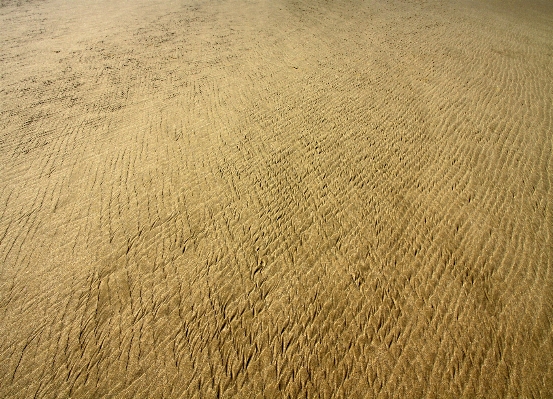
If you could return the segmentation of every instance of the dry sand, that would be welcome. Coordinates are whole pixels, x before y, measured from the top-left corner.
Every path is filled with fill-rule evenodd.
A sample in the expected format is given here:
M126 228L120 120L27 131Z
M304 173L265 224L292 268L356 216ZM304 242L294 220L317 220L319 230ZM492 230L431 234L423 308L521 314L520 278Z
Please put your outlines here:
M552 1L238 0L205 1L117 0L0 1L0 398L98 398L102 397L175 398L240 397L244 398L501 397L552 397L553 391L553 5Z

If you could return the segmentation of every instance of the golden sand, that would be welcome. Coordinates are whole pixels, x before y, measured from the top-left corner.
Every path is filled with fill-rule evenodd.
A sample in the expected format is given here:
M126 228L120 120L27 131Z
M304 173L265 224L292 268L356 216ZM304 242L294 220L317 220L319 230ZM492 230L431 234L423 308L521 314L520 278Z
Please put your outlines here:
M0 398L18 398L227 398L553 397L553 7L552 1L246 0L194 1L128 0L0 0Z

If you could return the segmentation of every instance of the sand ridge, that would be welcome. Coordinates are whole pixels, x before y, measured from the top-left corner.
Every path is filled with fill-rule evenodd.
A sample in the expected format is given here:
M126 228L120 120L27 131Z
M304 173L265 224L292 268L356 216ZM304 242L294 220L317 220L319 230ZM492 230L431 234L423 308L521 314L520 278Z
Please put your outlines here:
M1 1L0 6L0 341L0 397L268 397L469 397L547 397L552 394L553 196L553 10L547 2L399 1L192 1Z

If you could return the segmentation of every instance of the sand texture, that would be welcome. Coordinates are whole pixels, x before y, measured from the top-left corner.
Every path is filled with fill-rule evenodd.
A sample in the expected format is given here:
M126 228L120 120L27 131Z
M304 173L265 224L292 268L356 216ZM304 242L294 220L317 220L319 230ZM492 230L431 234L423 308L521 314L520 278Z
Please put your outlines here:
M553 1L249 0L0 0L0 398L553 398Z

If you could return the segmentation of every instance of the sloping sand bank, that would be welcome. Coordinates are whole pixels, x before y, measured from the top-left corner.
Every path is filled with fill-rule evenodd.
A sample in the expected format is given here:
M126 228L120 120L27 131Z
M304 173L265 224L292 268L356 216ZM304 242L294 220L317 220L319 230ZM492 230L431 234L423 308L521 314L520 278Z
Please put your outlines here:
M0 398L213 398L222 398L552 397L553 391L553 3L549 1L222 0L218 1L104 0L0 0Z

